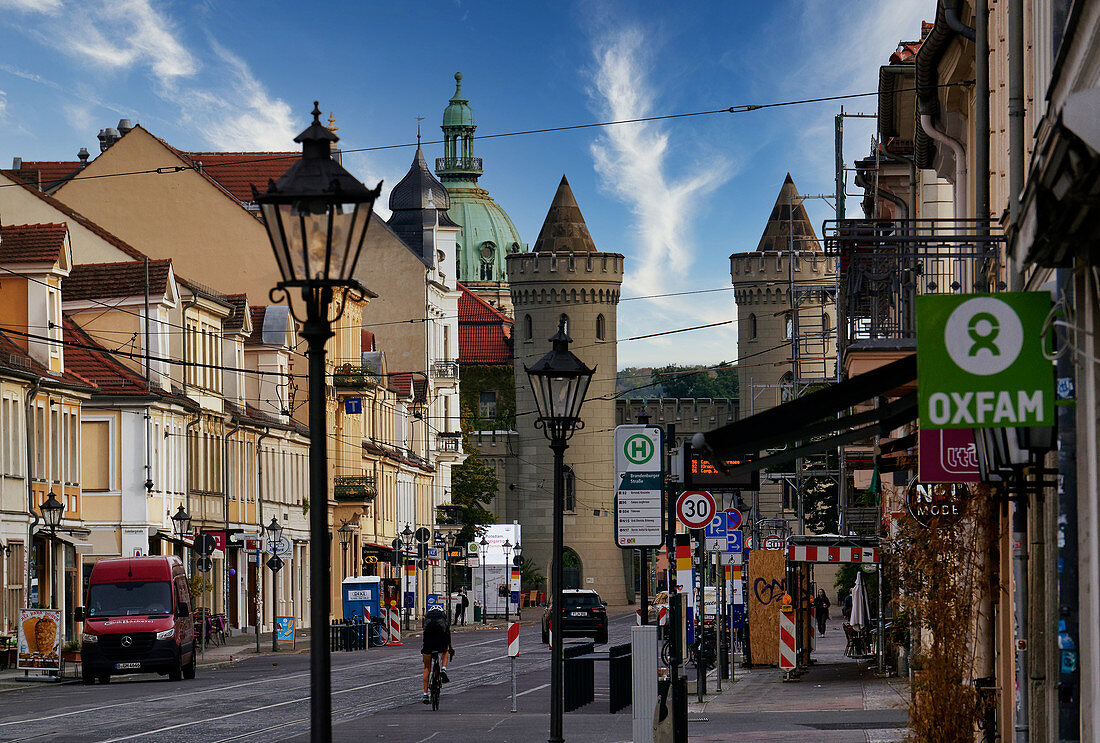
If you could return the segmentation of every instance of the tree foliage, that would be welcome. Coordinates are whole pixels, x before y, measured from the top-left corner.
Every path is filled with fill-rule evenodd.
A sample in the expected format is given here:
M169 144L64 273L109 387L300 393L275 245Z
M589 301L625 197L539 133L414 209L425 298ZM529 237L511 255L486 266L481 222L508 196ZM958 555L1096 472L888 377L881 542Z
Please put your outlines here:
M451 503L460 509L463 527L458 533L457 544L465 544L473 540L476 526L495 523L495 516L486 508L497 494L499 485L495 470L483 460L477 450L470 446L466 446L467 455L465 461L452 470Z
M619 371L618 389L619 395L626 398L653 397L678 398L738 398L738 380L736 367L727 361L714 368L700 365L679 365L673 364L657 368L630 368Z

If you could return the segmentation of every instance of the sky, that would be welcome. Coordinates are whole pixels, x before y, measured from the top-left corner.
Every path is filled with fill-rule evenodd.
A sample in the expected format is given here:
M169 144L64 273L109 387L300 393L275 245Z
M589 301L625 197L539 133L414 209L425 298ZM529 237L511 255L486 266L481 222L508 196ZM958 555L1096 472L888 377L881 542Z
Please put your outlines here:
M384 180L384 197L411 164L420 116L427 160L442 154L439 125L459 70L481 135L705 111L720 113L629 124L474 140L474 154L484 158L482 184L510 215L525 242L533 246L562 174L567 175L598 249L626 255L623 299L618 308L619 367L736 361L736 317L727 256L755 249L787 171L803 195L834 194L834 118L843 104L848 112L875 112L874 97L726 113L729 107L876 91L878 70L902 39L919 38L921 20L933 20L936 0L779 0L769 3L699 1L692 3L610 0L500 3L465 0L424 0L419 3L347 1L318 4L208 0L0 0L0 168L23 160L75 160L80 146L98 154L98 131L127 117L183 151L293 151L293 137L308 124L313 99L335 118L346 167L368 184ZM847 164L869 153L872 121L846 119L844 156ZM813 197L805 202L815 228L835 216L831 203ZM632 337L731 320L732 324L638 340Z

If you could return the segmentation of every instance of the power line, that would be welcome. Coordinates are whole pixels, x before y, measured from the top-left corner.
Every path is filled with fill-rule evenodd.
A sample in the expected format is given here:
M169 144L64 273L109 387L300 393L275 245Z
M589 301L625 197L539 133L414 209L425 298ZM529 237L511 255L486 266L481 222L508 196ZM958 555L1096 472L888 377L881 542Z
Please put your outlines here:
M739 104L724 108L585 123L479 135L472 138L482 140L579 130L721 114L739 114L774 108L853 99L880 95L877 91L833 95L756 104ZM231 163L196 164L187 166L171 166L96 175L74 175L66 181L86 180L154 174L167 175L193 170L206 171L218 168L292 159L292 153L247 159L238 159ZM342 154L400 149L427 144L443 144L445 140L432 140L424 142L412 142L341 150ZM974 81L968 80L904 89L896 89L894 93L913 92L921 90L971 86ZM22 183L0 184L0 188L23 185Z

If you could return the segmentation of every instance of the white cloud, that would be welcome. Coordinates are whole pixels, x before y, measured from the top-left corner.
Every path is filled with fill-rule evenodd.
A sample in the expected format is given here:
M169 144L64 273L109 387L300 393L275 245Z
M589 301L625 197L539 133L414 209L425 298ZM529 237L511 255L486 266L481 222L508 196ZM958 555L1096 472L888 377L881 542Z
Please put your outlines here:
M293 148L293 138L303 126L295 125L307 120L304 112L293 113L290 106L280 99L271 97L243 60L216 42L211 40L212 50L222 64L217 65L217 78L205 81L203 88L196 85L174 86L169 97L181 104L181 122L194 127L218 150L259 150L286 151Z
M63 49L107 68L131 69L137 66L147 67L162 85L168 84L177 78L194 75L199 70L199 63L176 36L175 24L152 7L149 0L112 0L92 7L80 6L66 8L71 21L71 32L63 38Z
M732 168L723 157L715 157L684 167L681 176L670 175L674 153L670 143L670 136L655 122L606 127L591 149L602 188L629 207L634 214L633 227L639 246L637 254L631 255L625 285L629 291L640 294L660 293L668 289L668 280L685 277L695 256L691 241L691 224L702 200L730 178ZM591 94L601 115L613 120L644 117L652 112L651 102L659 98L659 94L646 78L650 59L645 55L646 38L638 28L627 28L601 36L594 49L596 63Z
M53 15L59 12L62 7L62 0L0 0L0 9L14 10L19 12L38 13Z
M7 99L6 92L0 89L0 121L6 118Z

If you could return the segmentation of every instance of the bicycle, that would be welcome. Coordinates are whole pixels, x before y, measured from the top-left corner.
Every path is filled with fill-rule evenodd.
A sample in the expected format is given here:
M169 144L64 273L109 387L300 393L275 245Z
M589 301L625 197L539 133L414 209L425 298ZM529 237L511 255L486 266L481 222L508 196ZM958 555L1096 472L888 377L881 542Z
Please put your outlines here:
M437 711L439 707L441 689L442 687L442 677L440 659L440 654L437 650L431 653L431 669L429 679L429 693L432 710Z

